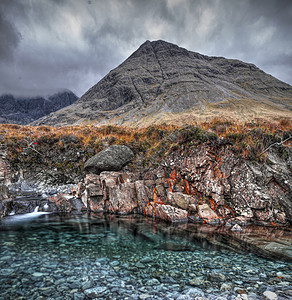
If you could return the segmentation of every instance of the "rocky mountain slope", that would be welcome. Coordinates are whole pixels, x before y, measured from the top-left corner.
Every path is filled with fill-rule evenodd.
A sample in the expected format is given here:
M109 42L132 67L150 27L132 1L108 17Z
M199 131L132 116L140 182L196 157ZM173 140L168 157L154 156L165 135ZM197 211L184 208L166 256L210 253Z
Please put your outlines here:
M254 65L237 60L220 57L210 57L186 50L173 44L161 40L152 42L147 41L126 60L91 88L74 104L43 118L34 124L39 124L57 125L86 123L95 124L110 124L143 126L151 124L170 123L182 124L199 119L200 120L213 116L231 116L235 119L244 120L253 119L257 117L292 117L292 87L265 73Z
M31 97L27 98L21 97L15 97L12 95L4 95L0 96L0 123L9 123L20 124L25 125L52 112L54 112L66 106L73 104L78 98L74 93L68 90L66 90L52 95L47 97Z

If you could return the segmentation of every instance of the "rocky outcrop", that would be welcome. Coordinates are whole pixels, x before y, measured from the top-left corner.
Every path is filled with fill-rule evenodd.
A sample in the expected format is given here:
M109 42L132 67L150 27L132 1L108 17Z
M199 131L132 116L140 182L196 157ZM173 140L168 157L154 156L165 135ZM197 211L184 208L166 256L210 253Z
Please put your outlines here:
M92 174L87 174L85 181L85 186L79 185L80 190L79 194L88 211L109 213L110 214L128 214L139 213L147 216L164 220L170 222L185 222L189 219L204 223L213 224L220 224L221 221L215 212L206 204L200 205L195 197L179 192L169 191L171 184L168 178L159 178L155 180L145 179L147 180L139 180L138 174L119 172L101 172L100 175Z
M291 213L291 188L292 184L291 177L291 162L285 160L275 153L271 151L268 155L269 164L263 164L241 159L234 154L227 145L215 147L210 147L206 143L187 153L175 153L168 158L164 160L163 164L168 171L169 175L169 181L175 188L195 197L197 202L208 204L217 215L225 219L240 216L250 221L269 224L274 223L280 223L285 224L287 221L292 222ZM206 214L201 211L201 217ZM212 219L216 219L215 215Z
M0 201L6 199L8 199L10 195L8 188L6 185L0 184Z
M140 209L136 192L135 181L131 178L134 174L128 174L120 172L103 172L99 175L93 174L88 174L85 179L85 191L81 195L82 201L89 211L114 213L119 214L124 214L137 213Z
M20 124L24 125L29 123L42 117L74 103L78 98L74 93L66 89L65 91L57 93L47 97L15 97L12 95L4 95L0 96L0 123L7 123Z
M163 204L152 202L150 202L145 209L145 214L148 216L154 217L160 219L170 222L187 222L188 220L188 212L185 210L174 207L170 205Z
M87 161L84 166L86 172L95 174L99 174L104 171L118 171L130 161L134 155L131 149L124 145L112 145L98 153Z
M10 198L10 194L7 186L10 182L10 169L8 164L5 159L6 155L6 149L0 145L0 219L8 214L9 208L9 204L8 203Z
M6 185L10 183L11 179L11 173L9 165L6 158L7 154L7 150L4 146L0 145L0 185ZM0 196L1 198L1 193Z
M36 124L56 125L77 124L85 120L95 124L109 124L143 126L167 122L181 124L193 121L193 116L197 119L221 115L230 118L230 114L237 119L249 119L274 115L291 116L291 97L292 87L265 73L254 65L237 60L206 56L198 53L192 52L173 44L161 40L152 42L147 41L125 61L97 83L72 105L37 121Z
M81 212L86 210L85 206L83 205L82 201L74 196L66 194L58 194L60 195L49 197L48 197L41 203L45 203L45 205L41 205L40 208L43 211L53 212L64 213L80 214Z
M88 174L85 180L85 190L82 195L82 199L88 210L93 211L121 214L139 213L173 222L187 220L214 225L226 223L227 226L239 225L258 224L274 226L292 223L291 212L291 173L289 161L283 159L278 155L272 152L268 153L270 164L264 164L244 160L234 154L227 145L220 145L213 147L207 144L202 144L195 149L181 152L176 151L162 161L159 167L149 170L142 174L121 172L101 172L100 175Z

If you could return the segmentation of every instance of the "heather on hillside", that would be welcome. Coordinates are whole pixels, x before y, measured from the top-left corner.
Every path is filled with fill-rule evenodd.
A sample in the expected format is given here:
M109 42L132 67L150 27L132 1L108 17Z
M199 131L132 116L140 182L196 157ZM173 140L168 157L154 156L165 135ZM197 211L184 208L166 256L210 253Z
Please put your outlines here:
M132 149L135 154L135 158L129 166L129 170L142 170L157 166L165 157L176 151L188 153L188 150L193 149L200 143L208 143L214 148L226 145L232 149L235 154L243 158L261 163L266 161L266 152L275 148L281 156L288 159L292 138L292 122L287 119L282 119L277 122L268 122L260 120L246 123L235 123L227 120L213 119L210 121L181 127L170 125L151 126L146 128L138 129L114 126L76 126L58 127L40 126L36 127L5 124L0 125L0 143L8 152L8 156L11 166L15 170L21 169L25 172L34 169L34 173L45 174L49 182L78 183L84 176L84 164L86 160L109 145L115 144L126 145Z

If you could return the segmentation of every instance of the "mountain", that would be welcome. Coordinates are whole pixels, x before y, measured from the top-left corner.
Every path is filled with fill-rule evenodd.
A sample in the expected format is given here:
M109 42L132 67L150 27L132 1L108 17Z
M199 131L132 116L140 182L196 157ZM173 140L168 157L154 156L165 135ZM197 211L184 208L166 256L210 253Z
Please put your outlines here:
M246 120L258 117L272 118L283 117L291 117L292 105L292 87L265 73L254 65L237 60L220 57L211 57L187 50L170 43L160 40L151 42L147 41L125 61L102 79L73 104L39 120L34 124L41 124L60 125L86 123L93 124L109 124L141 126L158 123L183 123L198 120L204 120L209 117L215 116Z
M0 96L0 123L11 123L24 125L29 123L39 118L49 114L58 110L66 106L73 104L78 98L74 93L68 90L66 90L52 95L47 97L33 97L29 98L15 97L11 95L4 95Z

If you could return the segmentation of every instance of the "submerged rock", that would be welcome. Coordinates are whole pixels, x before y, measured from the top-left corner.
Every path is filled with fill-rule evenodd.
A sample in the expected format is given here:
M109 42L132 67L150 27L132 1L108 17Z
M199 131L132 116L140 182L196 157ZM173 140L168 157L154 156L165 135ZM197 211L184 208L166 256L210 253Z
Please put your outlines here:
M155 249L171 251L191 251L195 249L192 246L179 243L168 242L157 245L153 248Z
M278 298L277 294L271 291L265 291L263 294L263 299L266 300L277 300Z
M94 299L98 297L102 297L106 291L107 289L107 287L94 287L96 288L91 288L84 291L84 294L91 299Z
M84 166L86 172L89 173L99 174L103 171L118 171L130 161L134 155L131 149L124 145L112 145L98 153L87 161Z

